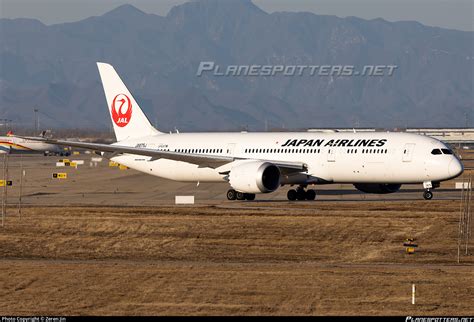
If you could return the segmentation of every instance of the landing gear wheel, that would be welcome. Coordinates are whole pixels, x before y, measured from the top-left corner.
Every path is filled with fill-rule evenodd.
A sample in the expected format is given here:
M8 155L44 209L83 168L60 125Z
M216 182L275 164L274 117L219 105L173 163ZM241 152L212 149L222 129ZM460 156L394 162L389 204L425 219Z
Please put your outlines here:
M431 200L433 197L433 193L430 191L428 190L424 192L423 196L425 200Z
M236 194L236 199L239 200L245 200L245 194L246 193L238 192Z
M308 200L315 200L316 196L316 194L315 190L310 189L308 190L307 190L305 194L305 198Z
M306 193L304 189L298 189L296 192L296 196L297 200L301 201L306 199Z
M287 192L287 196L288 200L293 201L295 201L297 197L297 193L296 190L292 189L291 189Z
M251 201L251 200L255 200L256 195L254 194L247 194L249 193L245 194L245 199Z
M230 200L235 200L236 198L236 194L237 194L235 190L231 189L227 191L227 199Z

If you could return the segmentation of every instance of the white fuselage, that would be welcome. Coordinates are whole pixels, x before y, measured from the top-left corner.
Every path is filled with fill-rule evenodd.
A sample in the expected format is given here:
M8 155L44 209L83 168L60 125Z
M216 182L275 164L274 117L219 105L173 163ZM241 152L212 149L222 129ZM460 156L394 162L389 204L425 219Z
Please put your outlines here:
M407 183L438 182L458 176L463 170L462 164L454 154L432 154L433 149L447 149L445 144L433 138L413 134L388 132L358 133L280 132L282 133L184 133L162 134L118 142L117 144L136 147L191 154L235 157L235 161L216 168L202 167L189 163L164 159L153 160L149 157L134 155L123 155L112 158L113 160L142 172L177 181L217 182L226 180L224 173L240 163L251 160L303 162L307 168L308 173L282 178L282 184L341 183Z
M62 148L56 145L22 138L7 136L0 136L0 153L8 153L12 154L23 153L39 153L52 152L58 153L62 151Z

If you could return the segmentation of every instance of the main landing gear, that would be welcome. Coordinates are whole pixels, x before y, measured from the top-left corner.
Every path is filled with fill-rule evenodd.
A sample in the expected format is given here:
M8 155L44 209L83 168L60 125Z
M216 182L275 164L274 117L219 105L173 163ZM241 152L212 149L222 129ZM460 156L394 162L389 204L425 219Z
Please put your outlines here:
M301 201L304 200L315 200L316 196L316 194L315 190L309 189L305 191L304 187L300 187L295 190L294 189L290 189L287 194L287 196L288 200L292 201L297 200Z
M255 194L253 194L238 192L232 189L231 189L227 191L227 199L230 200L254 200L255 198Z

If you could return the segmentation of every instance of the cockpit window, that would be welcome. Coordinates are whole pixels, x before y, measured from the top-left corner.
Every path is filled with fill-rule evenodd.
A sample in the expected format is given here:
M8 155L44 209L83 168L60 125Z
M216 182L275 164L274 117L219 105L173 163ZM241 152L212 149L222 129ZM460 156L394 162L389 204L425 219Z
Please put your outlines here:
M433 149L431 152L431 154L436 155L441 155L442 153L440 149Z
M444 154L452 155L453 153L451 150L447 149L441 149Z

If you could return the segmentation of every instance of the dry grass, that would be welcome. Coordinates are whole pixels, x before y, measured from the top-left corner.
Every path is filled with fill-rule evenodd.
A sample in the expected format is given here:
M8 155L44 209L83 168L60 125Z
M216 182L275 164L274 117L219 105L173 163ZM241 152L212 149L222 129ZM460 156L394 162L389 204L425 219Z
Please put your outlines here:
M190 207L163 206L158 208L141 207L31 207L26 209L21 220L11 210L5 226L0 232L0 297L2 314L143 314L147 315L168 314L176 315L189 314L209 315L218 314L301 314L308 315L329 314L474 315L474 260L472 255L462 257L462 265L456 265L459 201L404 201L291 203L287 202L219 203ZM414 236L420 244L417 253L411 256L404 253L403 239ZM417 283L417 305L411 306L411 282Z

